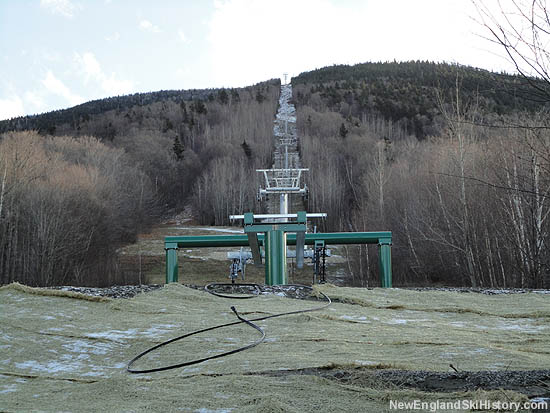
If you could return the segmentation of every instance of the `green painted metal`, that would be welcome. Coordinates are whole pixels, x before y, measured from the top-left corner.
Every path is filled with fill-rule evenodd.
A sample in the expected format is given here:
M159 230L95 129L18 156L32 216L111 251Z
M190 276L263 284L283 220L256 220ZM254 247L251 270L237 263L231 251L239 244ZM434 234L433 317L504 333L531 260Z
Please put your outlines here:
M361 232L329 233L309 233L305 235L305 245L314 245L316 240L324 240L327 245L352 244L378 244L380 239L386 239L391 241L392 234L389 230L382 232ZM249 246L247 234L241 235L216 235L194 236L170 236L165 238L165 243L175 243L179 248L198 247L230 247ZM290 232L287 236L287 245L295 245L296 241L296 234ZM264 235L260 233L258 236L258 242L262 247L264 242Z
M252 217L248 214L243 215L245 220L244 231L248 237L252 233L263 233L265 242L265 281L266 285L279 285L287 283L287 275L286 254L287 244L286 242L287 232L298 232L303 234L307 230L306 223L306 218L305 213L298 216L303 222L298 223L294 222L286 223L254 223Z
M207 247L231 247L248 246L248 237L244 233L243 235L216 235L194 236L171 236L165 237L165 243L173 243L177 244L178 248L189 248L194 247L198 248ZM263 246L263 236L259 235L259 241Z
M166 248L166 283L178 282L178 265L177 248L171 247L173 248Z
M384 288L392 288L392 279L391 256L391 244L380 244L379 249L379 270L381 281L381 286Z
M391 253L392 234L389 230L379 232L354 232L332 233L313 233L305 234L305 245L315 245L316 241L324 241L325 245L354 244L379 244L379 266L382 286L388 288L392 286ZM233 235L181 236L165 237L166 259L166 282L174 282L178 280L177 267L177 257L176 248L226 247L242 247L249 246L248 234ZM264 246L269 251L265 242L266 234L279 231L285 234L284 240L287 245L296 245L297 233L284 233L280 226L287 225L297 225L297 223L281 224L275 229L273 224L269 225L270 231L257 234L258 246ZM266 284L270 282L278 282L282 278L286 283L286 272L275 280L267 274L268 269L267 262L270 254L266 253ZM286 247L278 250L285 251L272 260L280 263L275 265L279 265L283 259L286 265Z
M249 212L244 214L244 225L250 225L254 223L254 214L251 212Z
M274 230L267 233L266 239L265 276L265 281L266 285L278 285L287 284L286 239L287 234L281 230Z

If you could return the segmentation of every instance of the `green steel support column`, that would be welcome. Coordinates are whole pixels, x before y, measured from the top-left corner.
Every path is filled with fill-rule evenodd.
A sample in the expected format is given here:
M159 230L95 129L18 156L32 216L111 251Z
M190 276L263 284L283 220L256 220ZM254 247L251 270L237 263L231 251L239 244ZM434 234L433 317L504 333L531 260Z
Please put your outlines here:
M381 283L382 288L392 288L392 279L391 256L391 240L380 240L379 245L379 268Z
M177 248L177 244L165 243L166 257L166 283L178 282L178 263Z
M286 233L281 230L271 230L266 233L265 238L265 281L266 285L278 285L287 284L286 264Z

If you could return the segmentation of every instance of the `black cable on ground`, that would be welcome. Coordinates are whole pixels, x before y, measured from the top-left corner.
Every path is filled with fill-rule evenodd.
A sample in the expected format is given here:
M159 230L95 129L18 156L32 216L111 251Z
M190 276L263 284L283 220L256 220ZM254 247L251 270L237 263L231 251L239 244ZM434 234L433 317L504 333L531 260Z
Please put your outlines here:
M231 309L240 321L222 324L188 333L161 343L150 348L139 354L130 361L127 366L127 371L134 374L140 374L164 371L168 370L192 365L237 353L252 348L264 341L265 336L265 332L257 325L252 321L260 321L272 318L315 311L323 309L327 307L332 303L330 299L325 293L319 292L326 301L325 305L309 309L280 313L248 320L241 317L233 305ZM245 323L259 332L263 336L254 343L242 347L212 356L181 363L156 368L139 370L131 368L133 364L144 356L162 347L193 335L229 326L235 325ZM285 287L293 286L312 290L312 287L301 285L289 284L280 286ZM213 294L227 298L249 298L240 296L232 297L228 295ZM212 286L211 283L204 288L210 293L213 292L206 287ZM260 292L260 286L256 284L256 289ZM244 284L248 286L255 284ZM225 284L215 284L219 286ZM236 286L241 284L232 284ZM253 294L251 297L257 296Z
M204 289L211 294L220 297L224 298L239 299L246 299L253 298L260 294L261 290L259 284L249 283L244 283L240 284L232 283L213 283L206 285ZM244 286L253 287L257 293L255 294L241 296L237 296L222 294L216 292L211 288L219 287L221 286L242 287Z

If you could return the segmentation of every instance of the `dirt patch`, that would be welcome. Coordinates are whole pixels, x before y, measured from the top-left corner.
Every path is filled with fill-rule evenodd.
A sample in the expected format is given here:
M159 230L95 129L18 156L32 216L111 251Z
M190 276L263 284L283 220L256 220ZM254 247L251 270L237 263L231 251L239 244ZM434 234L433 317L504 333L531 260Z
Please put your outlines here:
M384 366L358 367L349 368L334 366L329 366L322 368L315 368L281 371L279 370L252 374L260 374L278 377L289 375L311 375L321 377L341 383L350 384L361 387L391 390L406 389L414 389L426 392L464 392L482 390L486 391L501 390L509 390L523 394L530 399L539 397L544 398L550 397L550 370L506 371L472 371L443 373L439 372L398 370L392 369L383 369Z

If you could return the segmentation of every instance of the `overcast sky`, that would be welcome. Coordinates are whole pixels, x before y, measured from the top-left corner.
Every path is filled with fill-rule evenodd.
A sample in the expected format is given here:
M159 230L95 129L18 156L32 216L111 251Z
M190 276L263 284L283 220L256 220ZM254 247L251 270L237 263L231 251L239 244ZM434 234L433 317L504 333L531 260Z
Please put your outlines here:
M160 90L244 86L277 77L286 72L292 75L333 64L351 64L369 61L422 60L454 62L499 71L512 71L501 52L479 36L484 30L472 19L476 14L470 0L125 0L0 0L0 119L69 107L90 100L116 95Z

